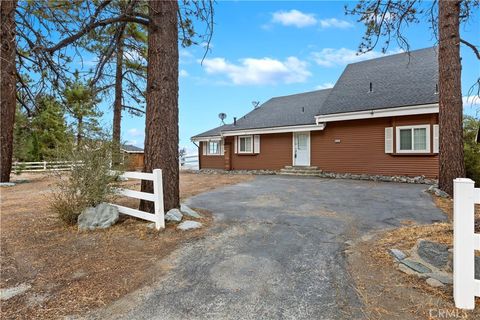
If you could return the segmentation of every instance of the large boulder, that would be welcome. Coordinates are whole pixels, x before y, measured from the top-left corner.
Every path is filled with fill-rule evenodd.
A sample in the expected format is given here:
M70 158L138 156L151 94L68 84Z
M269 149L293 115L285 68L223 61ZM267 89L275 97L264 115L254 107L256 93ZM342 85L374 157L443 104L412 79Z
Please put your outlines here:
M119 215L118 208L107 203L102 203L94 207L89 207L84 210L78 217L78 230L88 230L103 229L107 228L111 226L118 221Z
M202 225L200 222L194 221L185 221L181 223L177 226L177 229L184 231L195 229L202 227Z
M172 222L177 223L182 221L183 215L178 209L170 209L165 215L165 221L170 222Z
M180 210L184 215L194 218L201 218L201 215L186 205L181 203Z
M417 253L420 258L427 263L439 269L443 269L447 267L449 260L449 253L448 249L449 249L448 245L443 244L435 242L424 240L419 240L417 244Z

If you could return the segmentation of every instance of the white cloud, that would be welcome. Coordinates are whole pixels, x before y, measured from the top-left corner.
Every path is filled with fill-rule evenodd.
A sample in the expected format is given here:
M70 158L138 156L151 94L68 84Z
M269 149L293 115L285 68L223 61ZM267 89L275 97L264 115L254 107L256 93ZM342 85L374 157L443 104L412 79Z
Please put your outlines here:
M144 132L139 130L140 129L134 128L130 129L126 132L132 137L139 137L144 135Z
M317 19L314 14L310 13L305 13L298 10L293 9L289 11L278 11L272 14L272 18L271 23L278 23L284 26L294 26L300 28L318 25L322 28L336 28L343 29L348 28L353 26L353 24L345 20L335 18ZM271 28L271 24L266 24L261 27L267 30Z
M186 64L190 63L194 61L194 55L189 51L185 49L181 49L180 51L179 49L179 60L180 64Z
M332 88L334 87L334 83L329 82L325 82L325 83L319 85L314 88L317 90L319 90Z
M337 28L342 29L349 28L353 26L354 25L347 21L334 18L331 18L327 19L323 19L319 21L320 26L323 28Z
M272 18L272 23L279 23L285 26L294 26L298 28L301 28L317 24L317 21L313 14L309 14L293 9L289 11L280 11L273 13Z
M231 80L233 84L242 85L258 85L282 83L296 83L303 82L312 75L307 69L307 63L295 57L289 57L283 61L269 58L263 58L259 59L253 58L247 58L240 60L239 64L230 63L223 58L219 58L205 59L203 64L207 73L212 74L221 74L225 75Z
M376 51L372 51L362 54L358 54L357 50L353 50L345 48L336 49L332 48L325 48L320 51L311 53L314 60L318 65L326 67L343 66L347 64L370 59L377 58L384 55L380 52ZM387 54L391 54L403 52L400 50L395 51L387 52Z
M179 76L182 77L188 77L189 75L189 74L185 69L181 69L179 72Z

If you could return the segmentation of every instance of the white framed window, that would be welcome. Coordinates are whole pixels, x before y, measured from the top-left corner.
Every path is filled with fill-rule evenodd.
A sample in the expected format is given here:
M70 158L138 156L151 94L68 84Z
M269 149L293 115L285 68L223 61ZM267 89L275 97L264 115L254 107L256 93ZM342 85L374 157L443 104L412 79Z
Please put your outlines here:
M245 136L240 136L238 137L239 149L239 153L253 153L253 137L252 135L249 135Z
M396 127L396 153L430 153L430 125L415 125L413 126L400 126Z
M202 142L203 155L215 156L219 156L223 155L224 150L223 145L223 139L221 140L210 140Z

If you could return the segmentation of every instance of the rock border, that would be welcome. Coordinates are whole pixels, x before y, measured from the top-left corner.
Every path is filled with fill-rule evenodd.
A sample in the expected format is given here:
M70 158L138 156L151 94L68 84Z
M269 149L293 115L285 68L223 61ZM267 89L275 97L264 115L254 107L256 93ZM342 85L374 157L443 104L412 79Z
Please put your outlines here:
M426 178L424 175L415 177L399 176L371 175L367 174L338 173L328 172L321 172L314 175L317 177L323 178L340 179L363 180L367 181L392 182L415 184L437 185L439 180ZM190 173L203 174L222 174L239 175L243 174L258 175L280 175L280 171L268 170L234 170L212 169L201 169L199 170L189 170Z

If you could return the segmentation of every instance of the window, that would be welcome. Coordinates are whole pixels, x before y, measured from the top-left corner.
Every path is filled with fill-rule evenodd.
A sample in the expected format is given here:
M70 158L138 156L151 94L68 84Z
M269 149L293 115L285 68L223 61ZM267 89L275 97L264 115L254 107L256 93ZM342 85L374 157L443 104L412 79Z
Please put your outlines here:
M241 136L237 139L239 139L239 152L242 153L252 153L253 151L253 140L252 136Z
M208 154L211 155L215 155L220 154L220 141L209 141L208 146Z
M419 125L417 126L405 126L397 127L396 137L397 143L397 153L430 153L430 125Z

